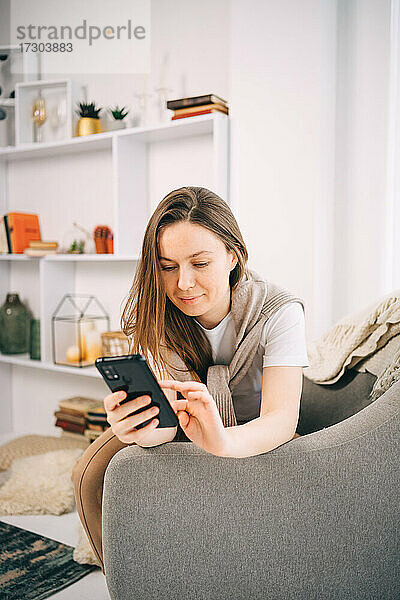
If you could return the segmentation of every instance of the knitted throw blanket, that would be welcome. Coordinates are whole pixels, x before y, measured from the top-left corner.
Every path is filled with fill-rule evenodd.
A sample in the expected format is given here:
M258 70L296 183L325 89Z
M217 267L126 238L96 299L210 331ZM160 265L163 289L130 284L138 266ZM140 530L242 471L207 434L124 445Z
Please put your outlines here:
M232 392L246 374L252 363L256 354L264 324L280 307L289 302L298 301L305 311L303 300L295 296L283 288L265 280L254 271L250 270L248 279L244 278L232 292L231 305L231 311L237 336L234 355L229 365L213 365L208 368L207 375L207 386L215 401L225 427L233 426L237 424L232 398ZM174 352L164 347L164 351L171 366L168 370L175 379L182 381L187 381L193 378L187 369L182 359Z
M346 368L350 369L384 346L390 339L400 333L400 290L396 290L377 302L370 305L362 311L346 316L326 332L320 340L312 342L307 348L310 366L303 369L304 376L317 383L326 385L334 383L341 377ZM400 376L400 346L394 349L394 351L386 368L379 374L371 392L370 397L374 400L387 390Z

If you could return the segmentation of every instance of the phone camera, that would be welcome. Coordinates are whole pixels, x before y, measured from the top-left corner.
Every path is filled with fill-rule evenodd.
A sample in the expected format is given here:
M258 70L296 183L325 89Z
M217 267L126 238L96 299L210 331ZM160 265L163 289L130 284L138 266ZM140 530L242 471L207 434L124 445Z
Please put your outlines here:
M113 367L108 367L104 369L104 373L107 379L110 380L114 380L119 378L118 374L115 371Z

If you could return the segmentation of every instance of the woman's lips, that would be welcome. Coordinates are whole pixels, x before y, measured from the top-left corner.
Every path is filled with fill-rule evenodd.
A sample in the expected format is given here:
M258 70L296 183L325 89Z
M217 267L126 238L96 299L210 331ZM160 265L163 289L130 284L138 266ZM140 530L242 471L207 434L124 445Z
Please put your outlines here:
M202 295L191 298L180 298L180 300L186 304L191 304L195 303L199 300Z

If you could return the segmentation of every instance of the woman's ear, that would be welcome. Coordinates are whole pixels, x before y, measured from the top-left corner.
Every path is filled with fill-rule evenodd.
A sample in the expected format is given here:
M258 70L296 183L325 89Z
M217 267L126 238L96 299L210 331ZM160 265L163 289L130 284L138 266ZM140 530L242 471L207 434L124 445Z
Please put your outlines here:
M238 263L238 260L236 254L233 252L231 252L232 260L231 267L230 271L234 270L234 269Z

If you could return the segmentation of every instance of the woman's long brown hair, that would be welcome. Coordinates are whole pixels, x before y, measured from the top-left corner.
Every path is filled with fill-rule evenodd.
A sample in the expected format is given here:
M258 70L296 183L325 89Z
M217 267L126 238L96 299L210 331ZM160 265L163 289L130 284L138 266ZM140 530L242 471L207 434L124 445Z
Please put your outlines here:
M121 318L121 329L130 339L130 352L143 354L147 358L151 355L155 365L164 376L168 374L168 361L161 346L165 346L179 355L194 379L206 382L207 369L212 363L212 353L209 341L193 317L188 316L175 306L166 295L162 278L158 249L159 236L162 229L174 223L183 221L201 225L216 235L225 245L227 251L233 251L237 258L237 264L230 274L229 283L232 291L241 280L244 274L248 275L247 265L248 253L236 220L229 207L220 197L206 188L198 187L183 187L169 193L159 204L150 219L145 232L141 253L132 285Z

